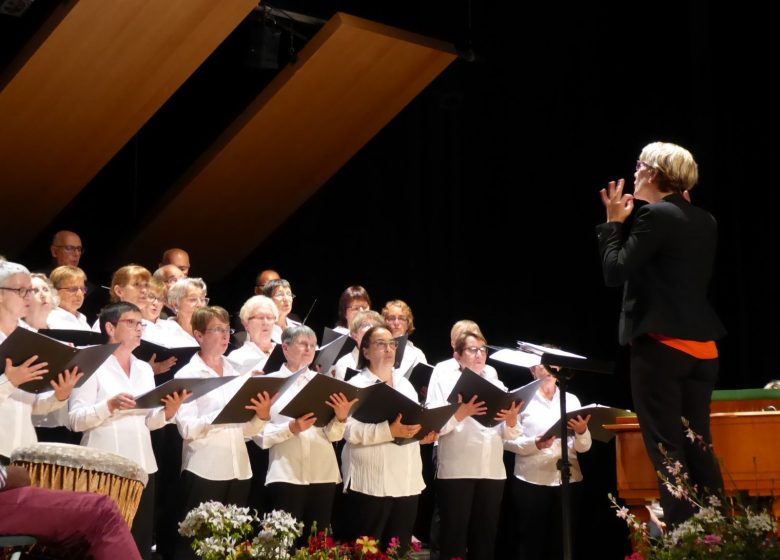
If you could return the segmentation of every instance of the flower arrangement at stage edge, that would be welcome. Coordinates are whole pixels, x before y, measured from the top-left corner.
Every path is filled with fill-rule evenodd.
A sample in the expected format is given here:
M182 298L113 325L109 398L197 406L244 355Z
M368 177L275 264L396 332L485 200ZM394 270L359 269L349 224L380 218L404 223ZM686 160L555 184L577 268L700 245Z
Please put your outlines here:
M743 499L703 492L693 484L679 462L672 460L662 446L666 473L657 473L662 482L674 497L687 500L694 505L696 512L694 516L656 539L651 539L646 523L640 521L624 507L610 494L609 498L618 517L625 520L631 531L635 551L625 560L733 560L780 560L780 540L776 534L777 524L771 509L767 507L746 505ZM702 437L693 431L684 417L683 422L688 439L712 452L711 446L707 446Z
M301 535L303 524L285 512L275 510L267 514L261 519L249 509L210 501L202 503L188 513L184 521L179 524L179 533L184 536L193 538L192 547L197 556L206 560L262 560L289 559L291 549L296 538ZM255 533L258 525L260 530Z
M400 543L397 538L392 538L386 551L381 552L379 541L373 537L365 536L359 538L353 543L341 543L334 540L330 535L329 531L321 531L317 532L315 527L309 539L308 547L302 548L293 556L293 560L411 560L413 552L419 552L420 548L418 543L412 543L412 549L402 553Z

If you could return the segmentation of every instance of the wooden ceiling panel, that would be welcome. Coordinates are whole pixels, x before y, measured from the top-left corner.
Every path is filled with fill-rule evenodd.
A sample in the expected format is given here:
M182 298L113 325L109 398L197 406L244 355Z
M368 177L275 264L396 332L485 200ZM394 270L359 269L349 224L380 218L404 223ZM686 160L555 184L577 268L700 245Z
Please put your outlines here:
M185 175L164 203L155 209L148 224L124 252L127 260L155 259L164 247L181 246L187 249L203 274L213 279L222 278L335 173L456 58L452 46L344 14L336 14L303 49L297 63L286 67ZM204 224L208 224L209 239L203 239Z
M257 0L124 0L120 1L79 0L65 4L52 15L52 21L32 41L4 81L0 97L0 178L6 208L33 209L28 196L31 191L37 194L33 212L17 212L4 216L5 223L17 232L13 240L6 240L11 249L22 248L50 222L57 214L129 140L213 51L257 5Z

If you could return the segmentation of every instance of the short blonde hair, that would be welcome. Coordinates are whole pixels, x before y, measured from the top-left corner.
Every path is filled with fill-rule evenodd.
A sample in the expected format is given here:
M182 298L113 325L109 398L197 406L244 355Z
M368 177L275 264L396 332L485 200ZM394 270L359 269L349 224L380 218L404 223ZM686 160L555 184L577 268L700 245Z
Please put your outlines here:
M137 281L148 283L152 276L151 272L144 267L136 264L130 264L120 268L114 273L111 281L110 294L110 298L111 302L116 303L120 301L120 297L115 291L115 286L127 286Z
M278 321L279 315L278 309L274 301L269 297L262 295L256 295L251 297L244 303L239 312L239 317L243 324L246 324L251 316L255 314L260 309L264 309L271 312L274 317L274 322Z
M63 265L55 268L50 274L49 278L55 289L59 289L64 282L71 280L80 280L85 283L87 279L85 272L81 268L67 265Z
M382 311L382 315L386 321L389 314L390 316L390 308L395 306L400 307L402 312L407 317L407 329L406 334L410 335L415 331L414 322L414 316L408 304L402 300L396 299L387 302Z
M383 317L378 312L371 310L357 312L353 317L349 329L351 334L356 334L360 329L361 325L368 323L372 326L381 326L386 328L387 326Z
M638 159L649 165L658 172L658 181L661 192L676 192L681 193L692 189L698 183L698 166L691 153L683 147L671 143L661 142L654 142L644 147Z

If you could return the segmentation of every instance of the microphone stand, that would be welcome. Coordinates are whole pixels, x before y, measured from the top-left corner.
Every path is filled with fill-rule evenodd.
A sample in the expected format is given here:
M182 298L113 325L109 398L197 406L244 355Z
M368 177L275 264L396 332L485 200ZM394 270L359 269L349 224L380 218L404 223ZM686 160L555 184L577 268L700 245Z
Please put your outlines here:
M573 377L573 372L565 368L561 368L557 371L551 367L547 368L557 380L559 391L560 415L561 421L559 437L561 442L561 457L557 462L557 467L560 472L561 480L561 506L562 524L563 560L571 560L572 554L571 499L570 479L571 475L571 463L568 456L568 435L566 403L567 384Z

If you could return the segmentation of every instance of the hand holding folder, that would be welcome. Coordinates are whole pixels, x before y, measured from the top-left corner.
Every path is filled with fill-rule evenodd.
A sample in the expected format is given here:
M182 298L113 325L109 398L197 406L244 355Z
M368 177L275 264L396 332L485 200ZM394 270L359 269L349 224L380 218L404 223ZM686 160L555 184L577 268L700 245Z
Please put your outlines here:
M267 393L271 398L276 394L280 394L298 377L299 373L286 378L262 376L248 378L213 421L212 424L243 423L251 420L256 413L257 404L253 403L252 400L258 401L258 394ZM236 378L227 378L232 380Z
M335 414L332 402L328 404L331 400L331 396L341 394L349 401L357 401L352 410L354 413L354 407L359 405L365 392L364 390L326 374L318 374L309 381L290 401L280 412L282 415L297 419L309 413L313 413L316 420L313 426L324 427L334 418Z
M610 407L597 404L592 404L575 410L567 411L567 424L570 419L577 418L578 415L584 418L589 415L591 416L588 426L592 438L599 441L606 442L610 441L616 433L603 427L606 424L615 424L617 417L631 415L630 411L618 408ZM559 419L543 434L539 437L542 441L548 439L553 436L559 436L561 431L561 420Z
M469 369L465 367L448 398L448 402L455 404L460 402L459 395L464 403L468 403L476 397L476 402L484 402L486 412L482 415L473 415L474 420L487 427L493 427L502 421L499 416L502 410L509 410L516 403L523 402L518 411L522 411L538 389L542 380L536 380L510 392L503 390Z
M387 421L392 425L396 423L395 443L400 444L410 443L424 439L431 432L438 432L456 411L459 405L453 404L427 409L384 383L378 383L365 389L372 389L364 398L362 403L359 401L352 413L353 418L364 423L379 423ZM416 427L405 432L402 430Z
M28 372L23 376L27 379L18 383L19 389L32 393L38 393L52 389L51 381L58 382L61 374L70 369L72 376L76 367L83 375L72 386L81 386L117 348L119 344L106 344L79 349L32 331L19 327L14 330L0 346L0 367L5 368L9 364L13 365L28 364L23 367Z

